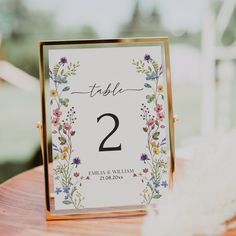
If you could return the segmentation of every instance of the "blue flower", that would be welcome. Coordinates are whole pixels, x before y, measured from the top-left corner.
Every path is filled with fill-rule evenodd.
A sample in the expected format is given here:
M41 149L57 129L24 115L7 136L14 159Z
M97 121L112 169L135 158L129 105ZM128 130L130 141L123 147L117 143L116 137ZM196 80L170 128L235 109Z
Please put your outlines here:
M58 186L55 190L55 192L57 195L62 192L61 188L59 187Z
M62 57L60 60L60 63L64 65L65 64L67 63L67 58L66 57Z
M168 185L166 180L164 181L162 181L161 186L163 186L165 189Z
M57 78L54 79L54 81L60 84L63 83L67 83L67 81L66 77L63 77L59 75L55 77Z
M145 54L144 56L144 60L147 61L148 61L152 58L151 57L149 54Z
M152 75L154 79L158 79L158 77L159 77L157 73L153 72Z
M140 160L146 162L144 161L148 160L148 158L147 154L143 153L142 153L140 157Z
M65 195L64 199L67 200L69 198L69 194Z
M153 72L151 74L147 74L146 76L146 80L154 80L159 78L157 77L159 77L157 73Z
M154 182L155 189L156 188L160 187L160 183L161 182L158 181Z
M63 192L65 193L69 193L70 187L69 186L65 186L64 188L63 186Z
M152 78L150 74L147 74L146 76L146 80L151 80Z

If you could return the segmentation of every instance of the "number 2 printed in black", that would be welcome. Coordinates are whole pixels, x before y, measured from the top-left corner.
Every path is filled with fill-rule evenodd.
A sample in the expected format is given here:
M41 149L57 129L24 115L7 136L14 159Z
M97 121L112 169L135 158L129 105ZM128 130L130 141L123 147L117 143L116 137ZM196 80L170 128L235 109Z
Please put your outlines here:
M114 128L111 131L102 141L100 144L99 149L100 152L105 151L121 151L121 143L119 146L111 147L104 147L104 145L108 138L118 129L119 125L119 120L117 116L111 113L106 113L104 114L103 114L97 118L97 122L99 122L101 118L106 117L104 116L108 116L110 117L114 120L115 124Z

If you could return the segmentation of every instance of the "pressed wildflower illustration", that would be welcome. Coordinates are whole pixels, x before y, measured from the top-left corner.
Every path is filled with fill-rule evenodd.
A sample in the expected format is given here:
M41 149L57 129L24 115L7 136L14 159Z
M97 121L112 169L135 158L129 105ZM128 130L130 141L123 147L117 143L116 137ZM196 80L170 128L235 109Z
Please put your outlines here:
M80 175L79 168L82 162L79 156L74 153L72 140L76 133L74 129L74 125L77 119L75 108L69 106L70 100L66 96L70 89L69 83L68 82L71 76L76 75L79 66L79 62L75 63L69 62L66 57L62 57L57 64L56 63L52 69L49 69L49 75L51 88L50 93L50 102L52 111L52 115L51 119L53 140L58 140L52 144L53 154L53 161L54 165L53 172L56 187L54 191L56 195L60 195L63 204L72 206L75 208L83 208L82 201L83 203L84 198L81 193L80 189L84 181L90 179Z
M153 199L159 199L161 196L161 188L167 188L168 184L166 180L163 176L167 173L166 146L166 136L161 135L162 131L165 127L164 99L164 90L163 85L161 81L161 75L163 74L163 70L162 65L159 65L149 54L145 54L143 60L133 60L132 64L136 67L136 72L143 74L145 79L144 88L146 88L148 92L146 96L146 100L141 106L141 112L140 116L144 123L142 128L147 140L146 144L145 149L140 155L139 159L144 163L144 167L141 173L135 173L134 177L140 176L142 182L145 186L141 194L142 199L141 203L146 205L151 203Z

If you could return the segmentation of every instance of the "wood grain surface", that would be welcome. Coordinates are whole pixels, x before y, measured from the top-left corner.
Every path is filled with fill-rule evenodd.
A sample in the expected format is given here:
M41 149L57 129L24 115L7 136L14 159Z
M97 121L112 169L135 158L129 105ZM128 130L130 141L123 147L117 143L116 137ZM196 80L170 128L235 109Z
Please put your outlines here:
M0 235L3 236L7 235L8 236L14 235L35 236L47 235L54 236L69 235L92 236L94 235L99 236L129 236L133 235L137 236L141 235L141 228L144 217L133 217L119 218L101 219L79 220L73 220L53 221L45 222L44 192L42 167L38 167L21 174L0 185ZM225 236L236 236L236 230L231 230L226 233Z

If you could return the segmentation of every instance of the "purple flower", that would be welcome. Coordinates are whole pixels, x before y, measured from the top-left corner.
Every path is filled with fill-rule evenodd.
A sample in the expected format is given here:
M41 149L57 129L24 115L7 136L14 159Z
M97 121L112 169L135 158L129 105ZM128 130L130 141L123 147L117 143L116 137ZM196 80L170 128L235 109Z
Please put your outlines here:
M69 186L65 186L64 188L63 186L63 192L65 193L69 193L70 187Z
M55 192L57 195L62 192L61 188L59 187L58 186L55 190Z
M73 159L73 163L71 164L76 164L77 165L81 164L81 161L79 157L77 157Z
M152 57L148 54L145 54L144 56L144 60L149 61L151 58Z
M60 63L64 65L65 64L67 63L67 58L66 57L62 57L60 60Z
M140 159L140 160L146 162L144 161L148 160L148 158L147 154L143 153L142 152Z
M163 186L165 189L168 185L166 180L164 181L162 181L161 186Z

